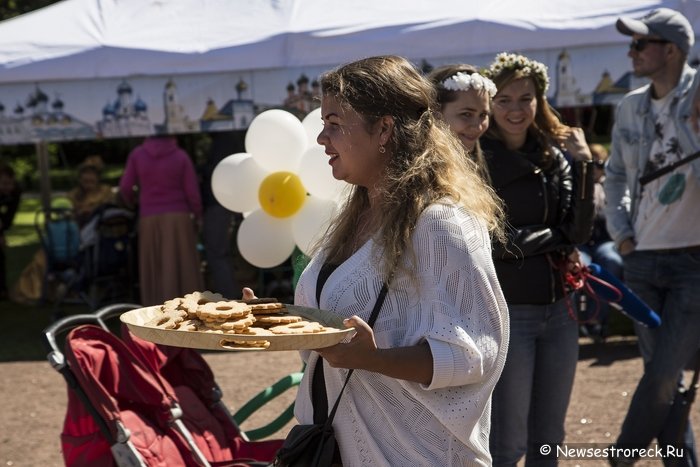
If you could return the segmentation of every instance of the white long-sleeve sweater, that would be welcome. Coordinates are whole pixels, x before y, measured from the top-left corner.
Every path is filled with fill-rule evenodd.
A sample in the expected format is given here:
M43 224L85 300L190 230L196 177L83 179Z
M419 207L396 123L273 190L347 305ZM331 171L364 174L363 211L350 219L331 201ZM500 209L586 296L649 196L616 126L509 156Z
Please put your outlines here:
M429 386L388 377L378 373L360 370L354 372L343 395L333 423L344 466L454 466L491 465L491 459L488 448L491 394L503 368L507 349L509 326L507 307L493 267L489 235L483 224L464 210L448 204L433 204L422 214L412 236L417 283L399 272L395 278L373 328L378 348L388 348L414 345L425 341L429 343L433 359L433 379ZM346 317L357 315L367 321L384 279L380 271L379 249L371 239L330 275L322 290L320 304L316 302L316 280L325 258L315 257L300 277L295 298L297 304L325 309ZM308 365L297 395L295 414L301 424L313 423L310 386L318 354L306 351L301 353ZM324 370L329 410L335 401L347 374L346 369L333 369L324 363Z

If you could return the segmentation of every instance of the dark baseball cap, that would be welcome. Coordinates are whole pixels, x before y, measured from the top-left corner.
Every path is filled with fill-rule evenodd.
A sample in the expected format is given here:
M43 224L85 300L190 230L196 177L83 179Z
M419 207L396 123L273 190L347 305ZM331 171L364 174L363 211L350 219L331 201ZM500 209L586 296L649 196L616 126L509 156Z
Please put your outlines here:
M634 34L644 35L642 36L654 35L671 42L677 45L684 53L688 53L695 40L695 35L692 27L687 18L677 11L666 8L660 8L651 11L643 17L638 19L628 18L619 18L616 23L617 30L622 34L630 36Z

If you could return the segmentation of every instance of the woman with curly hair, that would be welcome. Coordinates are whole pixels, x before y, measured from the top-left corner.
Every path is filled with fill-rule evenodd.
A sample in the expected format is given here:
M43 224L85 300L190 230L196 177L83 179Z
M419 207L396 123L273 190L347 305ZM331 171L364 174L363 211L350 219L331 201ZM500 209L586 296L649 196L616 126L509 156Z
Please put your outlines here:
M562 279L570 258L576 260L575 245L585 242L591 233L593 213L593 173L590 153L581 129L564 126L546 100L548 77L545 65L521 55L503 53L497 56L487 73L497 87L491 125L481 142L492 186L504 202L507 215L507 241L494 247L495 266L509 309L511 330L508 354L503 374L494 391L491 442L494 465L515 465L524 454L528 463L556 464L556 457L541 459L539 445L561 443L564 439L564 422L574 378L578 352L578 328L570 295Z
M382 55L349 63L321 76L323 129L316 140L324 146L334 178L353 184L352 191L298 282L295 303L324 309L342 316L357 331L349 342L301 353L308 366L298 392L295 411L300 423L311 423L314 418L313 384L325 386L329 409L341 392L348 369L355 369L342 395L333 424L343 465L489 465L488 439L491 392L501 372L507 347L508 326L507 311L491 259L491 237L502 237L502 210L494 193L479 177L476 166L465 154L463 146L436 116L435 88L404 58ZM388 284L388 291L373 328L366 323L384 282Z

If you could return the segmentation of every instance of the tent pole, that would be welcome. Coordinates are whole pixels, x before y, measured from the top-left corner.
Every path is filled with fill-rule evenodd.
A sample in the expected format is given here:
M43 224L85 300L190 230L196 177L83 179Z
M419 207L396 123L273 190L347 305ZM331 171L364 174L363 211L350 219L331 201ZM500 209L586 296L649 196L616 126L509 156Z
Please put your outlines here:
M48 145L46 141L42 140L35 143L37 155L40 175L40 199L42 208L45 212L49 210L51 205L50 195L51 189L49 171L50 167L48 153Z

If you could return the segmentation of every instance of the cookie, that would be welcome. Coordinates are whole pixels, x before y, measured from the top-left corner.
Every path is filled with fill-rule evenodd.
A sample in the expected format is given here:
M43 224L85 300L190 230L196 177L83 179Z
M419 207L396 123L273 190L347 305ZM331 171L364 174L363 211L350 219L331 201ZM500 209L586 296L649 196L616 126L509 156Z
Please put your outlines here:
M242 331L250 327L256 320L251 314L247 316L239 319L234 320L230 320L222 322L204 321L203 324L206 327L212 329L220 329L224 331Z
M184 320L180 323L179 323L176 329L186 331L197 331L203 326L203 322L196 318L189 318Z
M164 302L161 306L161 310L163 311L180 309L181 304L183 300L182 298L173 298L175 299L168 300Z
M226 341L240 347L253 348L267 348L270 346L270 342L263 337L274 335L271 331L258 327L250 327L240 331L236 330ZM262 339L248 339L244 340L235 338L235 336L260 336Z
M278 313L276 314L259 314L255 315L257 325L261 327L268 327L277 325L288 324L299 322L303 320L303 318L299 316L285 313Z
M306 334L323 332L327 329L317 322L301 321L298 322L270 327L270 331L275 334Z
M189 294L184 295L183 300L191 300L195 302L199 305L201 305L212 302L226 301L227 299L222 296L221 294L212 292L207 290L203 292L196 291Z
M249 304L252 313L256 315L267 314L272 314L279 313L287 309L282 303L278 302L270 302L272 303Z
M197 316L203 320L217 320L240 319L246 317L250 312L250 308L248 305L234 301L220 301L218 302L213 302L200 305L197 310Z
M175 329L179 323L183 321L186 314L183 310L168 310L163 312L149 321L145 323L146 326L162 328L163 329Z
M267 329L262 328L258 327L248 327L248 328L235 332L235 334L245 335L250 336L269 336L274 334Z
M181 303L180 308L186 310L188 317L193 319L198 317L198 311L200 306L194 298L189 298L183 299Z
M236 300L236 301L250 305L262 304L275 303L280 301L276 298L268 297L266 298L256 298L244 300L242 299Z

